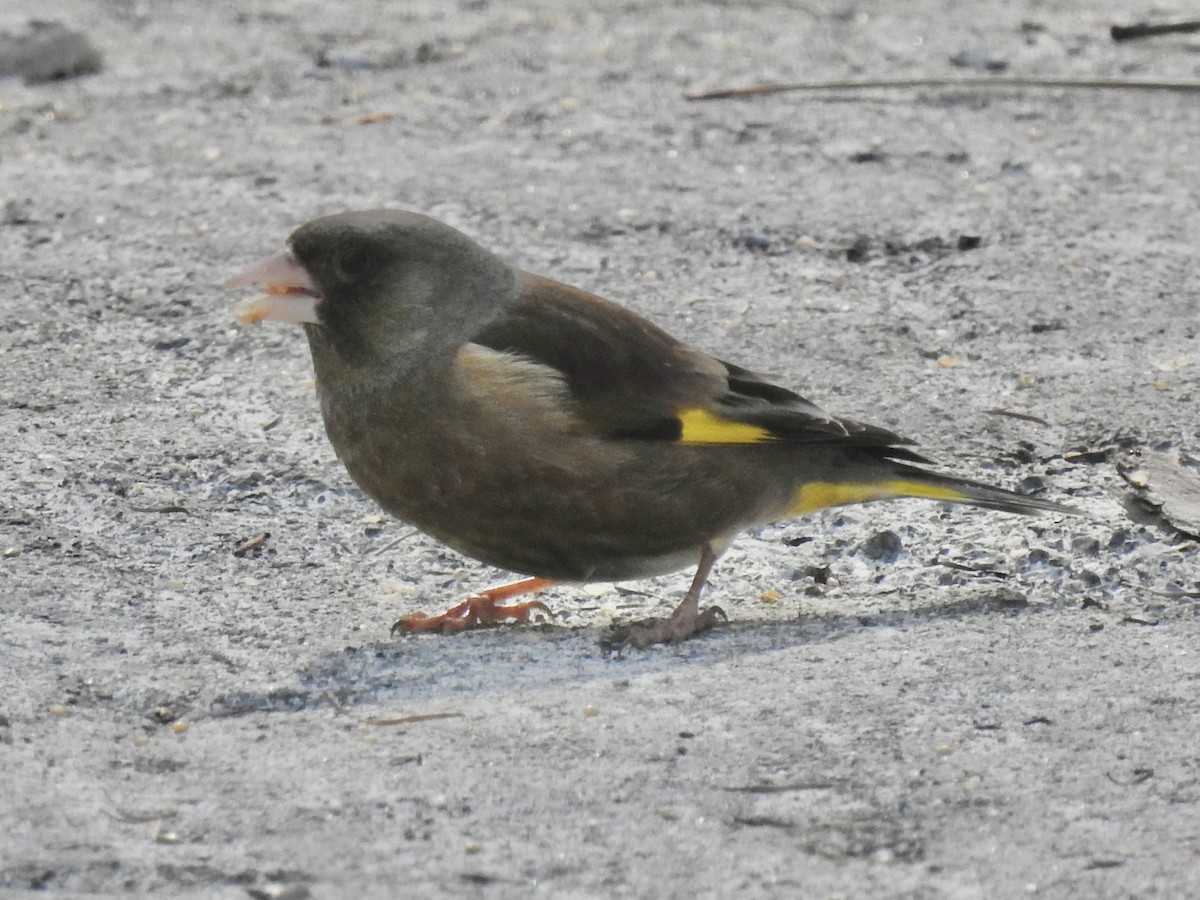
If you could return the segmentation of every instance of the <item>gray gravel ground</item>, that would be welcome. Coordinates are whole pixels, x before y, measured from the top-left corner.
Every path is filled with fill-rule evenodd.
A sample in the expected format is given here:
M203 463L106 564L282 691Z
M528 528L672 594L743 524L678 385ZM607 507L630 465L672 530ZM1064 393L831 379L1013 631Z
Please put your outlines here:
M758 82L857 77L979 77L990 64L1016 76L1198 79L1196 35L1114 44L1106 29L1137 11L1117 3L818 3L166 2L50 0L4 7L0 27L53 18L85 33L106 58L100 74L42 84L0 83L0 348L0 546L0 892L219 897L470 897L1175 898L1200 895L1199 551L1194 540L1136 502L1117 462L1140 451L1178 471L1174 492L1196 489L1200 218L1200 106L1195 93L1013 89L852 91L689 104L682 92ZM912 502L840 510L747 534L722 561L710 587L733 624L686 645L604 656L597 641L611 622L669 611L690 576L555 591L553 625L391 639L389 623L502 578L381 516L350 484L322 434L303 337L291 327L240 328L219 284L316 214L387 204L426 212L458 226L517 264L622 300L693 343L794 386L832 411L900 429L953 470L1079 505L1089 518L1028 520Z

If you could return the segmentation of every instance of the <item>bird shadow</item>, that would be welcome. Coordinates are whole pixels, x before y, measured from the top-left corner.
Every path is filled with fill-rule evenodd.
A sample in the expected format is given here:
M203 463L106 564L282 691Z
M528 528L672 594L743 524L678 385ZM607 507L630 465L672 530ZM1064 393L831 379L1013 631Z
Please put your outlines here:
M867 614L802 615L787 621L733 621L686 642L643 649L604 647L610 628L594 626L574 627L552 624L482 628L456 635L423 635L373 641L323 654L298 671L293 684L266 692L223 697L214 705L214 714L227 715L266 711L295 711L327 704L339 709L376 704L419 706L452 701L455 696L544 689L546 685L583 687L600 682L691 671L749 657L832 643L873 628L907 632L925 623L954 621L983 616L1026 617L1062 608L1058 605L1030 604L1020 592L1001 586L983 588L949 602L900 605L905 598L898 595L896 608Z

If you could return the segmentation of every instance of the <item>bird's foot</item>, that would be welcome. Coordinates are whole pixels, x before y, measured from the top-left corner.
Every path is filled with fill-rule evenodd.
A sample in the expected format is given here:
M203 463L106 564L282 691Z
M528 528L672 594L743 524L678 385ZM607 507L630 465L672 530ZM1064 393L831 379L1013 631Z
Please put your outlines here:
M553 616L548 606L540 601L534 600L510 604L501 604L504 600L543 589L551 583L546 579L528 579L523 581L486 590L471 594L466 600L440 615L431 615L421 612L415 612L397 619L391 627L391 634L417 632L440 631L444 633L456 633L472 627L510 621L521 623L529 622L535 613L541 613L548 620Z
M728 621L726 614L720 607L714 606L697 609L684 602L668 618L645 620L614 628L601 642L606 649L617 649L627 645L639 649L660 643L678 643L692 638Z

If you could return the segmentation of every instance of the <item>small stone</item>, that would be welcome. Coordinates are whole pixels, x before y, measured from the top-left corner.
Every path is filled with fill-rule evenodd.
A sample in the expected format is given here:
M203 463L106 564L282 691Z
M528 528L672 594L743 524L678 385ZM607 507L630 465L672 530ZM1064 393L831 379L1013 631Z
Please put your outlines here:
M770 250L771 246L771 241L767 238L761 235L752 233L746 233L739 236L737 243L739 246L752 251L765 252Z
M69 29L60 23L34 20L23 31L13 34L0 32L0 78L21 77L28 83L36 83L94 73L102 67L102 58L85 34Z
M832 569L828 566L809 566L804 573L811 577L815 583L822 585L828 584L833 580Z
M886 530L877 533L866 540L861 546L860 550L865 557L877 561L891 563L898 559L903 548L902 540L894 531Z
M846 249L845 256L848 262L860 264L868 261L871 246L870 239L864 236L860 236Z

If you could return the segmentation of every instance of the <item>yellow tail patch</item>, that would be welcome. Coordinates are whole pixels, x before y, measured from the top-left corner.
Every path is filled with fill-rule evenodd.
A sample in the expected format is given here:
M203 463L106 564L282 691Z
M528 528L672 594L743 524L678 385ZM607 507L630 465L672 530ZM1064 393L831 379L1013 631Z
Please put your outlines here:
M857 482L816 482L803 485L796 493L788 514L794 517L829 507L903 497L909 497L949 501L959 501L967 499L966 495L949 488L902 480L894 480L871 483Z
M724 418L702 408L683 410L678 416L681 427L679 442L689 444L746 444L774 440L772 434L765 428Z

